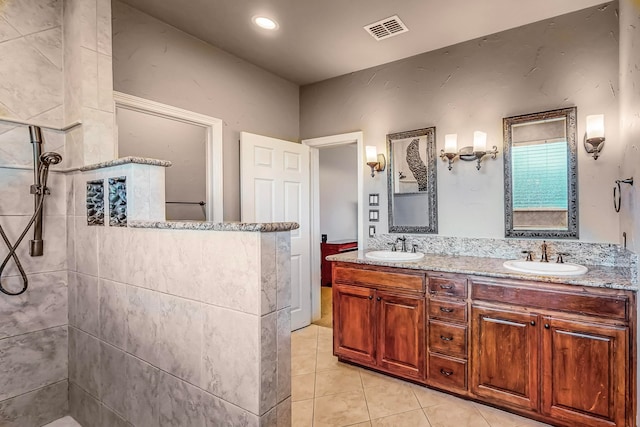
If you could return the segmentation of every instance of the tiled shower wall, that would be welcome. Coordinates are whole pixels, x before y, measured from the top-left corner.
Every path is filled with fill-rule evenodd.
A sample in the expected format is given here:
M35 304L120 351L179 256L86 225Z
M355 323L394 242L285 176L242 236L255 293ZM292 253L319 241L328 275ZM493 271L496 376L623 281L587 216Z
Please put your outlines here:
M290 241L289 232L273 233L142 229L86 225L84 182L90 179L107 179L120 171L108 168L74 175L75 260L70 260L69 303L69 366L71 415L83 425L130 425L139 426L290 425L290 326L289 309Z
M44 256L31 258L28 254L28 235L18 252L29 279L29 292L17 297L0 294L0 425L26 427L44 424L67 413L67 302L66 201L64 176L53 172L49 179L51 194L46 201L44 228ZM0 110L0 116L35 121L57 127L63 124L62 2L54 0L41 1L6 0L0 3ZM29 185L33 182L32 151L27 128L0 123L0 222L13 242L26 225L33 212L33 196L29 194ZM64 135L45 131L43 151L56 151L65 156ZM11 260L1 278L3 286L16 290L22 283L14 264ZM8 250L0 243L0 255L3 260Z

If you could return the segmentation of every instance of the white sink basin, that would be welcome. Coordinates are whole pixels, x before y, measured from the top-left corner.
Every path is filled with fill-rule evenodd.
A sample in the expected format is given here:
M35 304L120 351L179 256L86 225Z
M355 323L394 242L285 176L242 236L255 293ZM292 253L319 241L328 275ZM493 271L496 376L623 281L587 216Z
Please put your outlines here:
M584 274L588 271L587 267L578 264L568 263L542 262L536 261L511 260L503 262L503 266L507 269L520 272L539 275L558 276L576 276Z
M422 259L424 257L424 253L416 252L386 251L373 251L365 254L365 258L373 260L382 261L388 261L392 262L397 261L414 261Z

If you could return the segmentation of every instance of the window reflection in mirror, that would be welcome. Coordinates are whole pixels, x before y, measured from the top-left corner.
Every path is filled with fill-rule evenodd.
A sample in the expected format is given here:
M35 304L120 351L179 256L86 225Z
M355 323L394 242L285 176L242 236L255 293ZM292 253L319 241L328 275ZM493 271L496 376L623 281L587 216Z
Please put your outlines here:
M505 213L506 237L577 238L577 166L575 136L575 127L576 107L519 116L504 119L505 145Z
M387 135L387 150L389 158L388 192L389 208L389 231L403 233L437 233L436 178L435 127L397 133Z

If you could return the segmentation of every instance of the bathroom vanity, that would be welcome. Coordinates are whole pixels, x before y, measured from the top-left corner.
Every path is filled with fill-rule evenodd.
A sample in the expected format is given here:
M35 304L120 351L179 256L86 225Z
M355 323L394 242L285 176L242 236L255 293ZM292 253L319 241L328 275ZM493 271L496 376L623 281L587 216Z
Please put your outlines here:
M334 354L342 361L353 363L466 398L479 401L557 426L635 426L636 365L635 361L636 291L627 278L615 267L595 267L584 276L567 278L534 276L510 272L502 267L502 260L486 258L430 256L413 263L378 263L365 259L360 252L333 256L333 276Z

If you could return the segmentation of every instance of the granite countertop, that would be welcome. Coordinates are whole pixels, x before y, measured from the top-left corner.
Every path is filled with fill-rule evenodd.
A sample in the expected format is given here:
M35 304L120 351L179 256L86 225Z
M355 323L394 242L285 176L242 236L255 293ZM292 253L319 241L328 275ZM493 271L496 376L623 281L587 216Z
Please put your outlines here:
M164 229L187 230L227 231L262 232L275 232L295 230L299 228L299 224L294 222L253 223L229 222L220 223L205 221L154 221L132 220L127 224L133 228L147 228Z
M365 251L357 251L328 256L326 260L412 269L454 273L501 278L531 280L549 283L556 283L637 291L637 286L632 283L630 268L587 265L589 270L586 274L578 276L542 276L533 274L521 273L504 268L503 264L506 259L478 257L425 254L424 258L418 261L404 262L388 262L371 260L364 257Z
M130 164L133 163L138 164L151 165L163 167L169 167L173 164L170 161L139 157L129 156L95 164L89 165L84 166L79 168L80 171L87 171L110 167L126 164Z

